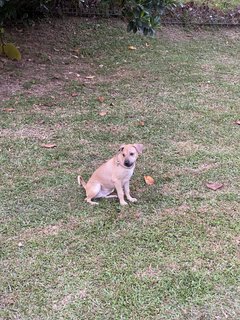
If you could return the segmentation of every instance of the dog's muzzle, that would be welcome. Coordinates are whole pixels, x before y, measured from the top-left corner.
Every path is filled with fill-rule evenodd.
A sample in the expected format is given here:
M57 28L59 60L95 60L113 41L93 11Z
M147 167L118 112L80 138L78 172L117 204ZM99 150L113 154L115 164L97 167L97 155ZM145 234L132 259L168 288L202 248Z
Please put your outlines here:
M125 160L124 162L124 166L128 167L129 169L132 165L133 167L133 162L132 164L129 160Z

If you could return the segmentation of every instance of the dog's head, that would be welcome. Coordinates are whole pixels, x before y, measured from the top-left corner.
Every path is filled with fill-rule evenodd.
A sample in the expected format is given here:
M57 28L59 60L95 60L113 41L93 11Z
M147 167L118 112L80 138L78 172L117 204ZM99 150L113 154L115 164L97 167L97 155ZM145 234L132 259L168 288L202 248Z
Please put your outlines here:
M138 155L142 153L143 149L143 145L141 144L130 144L124 145L126 144L122 145L121 145L119 149L119 160L125 167L130 168L133 166L137 159Z

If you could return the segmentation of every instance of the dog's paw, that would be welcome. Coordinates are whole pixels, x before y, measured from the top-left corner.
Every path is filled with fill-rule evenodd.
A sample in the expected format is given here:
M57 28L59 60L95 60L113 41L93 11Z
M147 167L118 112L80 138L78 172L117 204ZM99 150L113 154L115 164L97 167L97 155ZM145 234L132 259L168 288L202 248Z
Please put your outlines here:
M127 205L129 204L125 201L122 201L121 200L120 205L125 206L123 205Z
M131 202L137 202L137 200L138 199L134 198L131 197L127 199Z
M98 203L93 201L91 201L91 200L86 198L85 200L90 204L93 205L98 205Z

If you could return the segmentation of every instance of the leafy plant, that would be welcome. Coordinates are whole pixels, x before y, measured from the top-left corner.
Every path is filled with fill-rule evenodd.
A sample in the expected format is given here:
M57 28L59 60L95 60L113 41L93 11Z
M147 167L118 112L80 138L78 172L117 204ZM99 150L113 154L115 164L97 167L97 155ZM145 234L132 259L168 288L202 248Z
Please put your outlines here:
M21 60L21 54L19 50L18 50L14 44L10 43L5 43L3 38L4 30L3 28L0 28L0 54L2 54L6 55L9 59L14 60Z
M127 28L128 32L132 31L135 33L138 31L142 32L145 35L153 35L155 31L156 26L160 24L161 20L161 17L164 13L167 8L169 9L175 2L174 0L131 0L129 1L125 1L123 8L123 15L127 18L128 22L128 26Z
M36 14L38 15L48 11L47 4L54 1L50 0L34 0L30 1L26 0L21 0L17 1L11 0L0 0L0 25L2 25L7 22L6 21L10 20L23 19L27 19L32 16Z

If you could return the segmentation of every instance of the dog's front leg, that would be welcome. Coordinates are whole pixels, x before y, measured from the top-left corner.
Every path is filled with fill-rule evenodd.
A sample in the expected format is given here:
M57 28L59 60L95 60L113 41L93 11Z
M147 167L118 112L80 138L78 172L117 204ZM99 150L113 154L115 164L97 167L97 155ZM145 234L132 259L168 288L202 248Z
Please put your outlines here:
M128 181L124 184L124 188L125 194L127 198L130 202L135 202L138 200L135 198L131 197L130 192L130 188L129 186L130 182Z
M127 205L127 203L124 199L124 194L122 186L120 182L116 181L114 184L116 189L119 200L121 205Z

